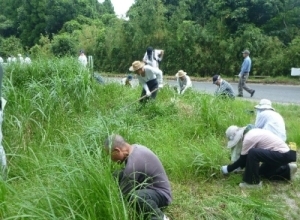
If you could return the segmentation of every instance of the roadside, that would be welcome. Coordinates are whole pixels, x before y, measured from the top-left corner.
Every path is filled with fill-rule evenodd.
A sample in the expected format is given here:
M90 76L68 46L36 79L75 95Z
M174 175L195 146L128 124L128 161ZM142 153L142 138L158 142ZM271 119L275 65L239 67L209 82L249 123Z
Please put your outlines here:
M272 84L291 85L300 85L300 77L274 77L275 78L270 77L262 79L255 79L250 76L248 80L247 79L247 83L251 83L268 84ZM198 77L190 76L191 80L194 81L204 82L208 82L212 81L212 78L210 77ZM101 73L101 76L108 77L117 77L121 78L126 77L127 74L107 73ZM238 82L238 78L233 76L232 77L222 76L222 78L229 82ZM175 80L176 78L175 76L165 75L164 74L164 79L171 80Z

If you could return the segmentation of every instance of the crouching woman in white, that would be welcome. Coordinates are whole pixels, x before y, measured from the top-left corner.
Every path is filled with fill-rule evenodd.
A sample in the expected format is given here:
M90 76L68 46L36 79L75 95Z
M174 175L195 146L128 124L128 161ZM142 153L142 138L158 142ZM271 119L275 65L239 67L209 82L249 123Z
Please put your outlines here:
M187 73L182 70L179 70L176 74L175 76L177 77L177 85L178 83L177 90L178 94L184 94L185 92L188 88L192 88L192 83L190 78L187 74Z
M152 67L153 66L146 65L142 62L138 61L134 61L128 71L132 71L136 73L139 81L139 83L143 88L140 101L142 103L144 103L150 99L155 99L157 94L158 88L162 88L163 87L162 82L162 72L160 69Z
M235 162L229 165L220 167L223 174L227 174L240 167L245 169L243 176L243 182L238 185L242 188L259 188L263 185L260 180L261 177L271 180L291 180L297 169L297 165L291 162L296 162L296 151L289 148L288 145L277 136L270 131L256 128L247 131L245 127L230 126L226 131L226 135L228 139L228 147L230 148L236 145L241 141L242 143L242 150L239 159Z

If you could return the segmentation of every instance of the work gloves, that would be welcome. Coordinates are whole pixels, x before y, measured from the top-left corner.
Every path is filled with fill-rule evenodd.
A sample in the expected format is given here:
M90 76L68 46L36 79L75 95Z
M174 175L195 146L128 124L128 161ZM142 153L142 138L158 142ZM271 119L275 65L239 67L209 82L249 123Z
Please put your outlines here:
M147 97L150 97L151 96L151 92L149 91L147 91L146 94Z
M227 166L222 166L221 169L222 174L225 174L223 175L228 174L228 171Z

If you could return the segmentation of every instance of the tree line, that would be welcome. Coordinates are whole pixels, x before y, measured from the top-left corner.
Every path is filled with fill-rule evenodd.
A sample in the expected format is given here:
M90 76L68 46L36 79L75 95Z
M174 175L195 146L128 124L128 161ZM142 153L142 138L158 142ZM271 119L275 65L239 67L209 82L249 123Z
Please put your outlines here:
M78 56L79 50L83 49L87 55L93 55L96 69L100 71L122 73L127 72L130 65L134 60L141 60L148 46L165 50L165 55L160 68L167 74L174 74L180 69L184 69L190 76L210 76L214 74L219 74L230 76L237 74L242 61L241 50L250 49L253 65L252 74L257 75L286 76L290 75L290 67L300 67L300 2L296 0L234 0L136 0L127 13L128 19L119 18L115 15L112 3L108 0L100 3L96 0L32 0L28 1L10 0L0 0L2 11L0 18L0 56L5 57L13 53L28 53L32 58L56 56Z

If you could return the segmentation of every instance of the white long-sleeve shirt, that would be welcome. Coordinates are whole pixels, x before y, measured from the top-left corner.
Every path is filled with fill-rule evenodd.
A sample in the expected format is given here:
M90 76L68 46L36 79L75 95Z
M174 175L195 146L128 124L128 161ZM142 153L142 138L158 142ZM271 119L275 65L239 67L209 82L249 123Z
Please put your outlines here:
M179 76L178 78L177 76L177 80L178 86L177 88L178 94L184 94L184 92L185 92L187 88L191 88L192 87L192 83L190 77L186 75L185 76L185 77L182 81Z
M153 67L159 68L159 63L162 59L163 58L159 57L159 55L161 52L161 50L153 50L152 55L152 57L150 57L150 60L147 54L147 51L145 54L143 58L143 61L147 64Z
M158 83L158 84L162 84L163 80L162 71L160 69L147 65L146 65L143 67L145 71L145 76L137 75L137 79L139 80L139 84L142 85L146 92L151 92L148 87L146 83L151 80L156 79L157 79Z
M85 54L81 54L78 58L79 62L85 67L87 66L87 58Z
M278 113L272 110L265 110L257 114L255 123L255 127L270 131L279 137L285 142L286 140L286 134L285 123L281 115Z

